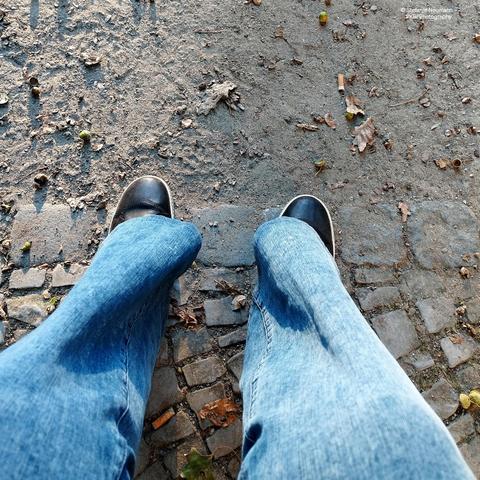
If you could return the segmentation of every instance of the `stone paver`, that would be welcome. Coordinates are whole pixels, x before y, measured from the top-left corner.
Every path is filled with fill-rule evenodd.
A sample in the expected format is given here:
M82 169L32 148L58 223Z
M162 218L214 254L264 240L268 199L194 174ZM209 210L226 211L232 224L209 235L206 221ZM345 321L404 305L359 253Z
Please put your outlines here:
M152 386L150 395L146 410L146 416L148 417L154 414L158 414L167 408L179 402L183 399L183 394L179 388L174 369L170 367L163 367L156 370L153 375L152 382Z
M33 326L39 325L48 315L47 310L48 305L44 300L42 296L33 294L20 297L14 297L6 300L8 314L8 318L27 323Z
M341 255L344 261L360 265L369 264L376 266L392 266L403 263L406 259L406 249L403 241L401 221L398 214L397 208L391 205L380 205L372 208L358 207L342 207L339 212L339 223L343 233Z
M152 434L151 439L152 444L160 448L174 442L185 438L196 432L190 419L186 413L182 411L177 413L171 420Z
M468 364L460 367L455 371L455 376L459 382L459 383L463 391L468 391L479 386L480 370L480 366Z
M187 439L176 448L165 455L164 459L164 463L174 479L180 478L180 474L182 470L187 463L187 459L186 457L190 452L193 447L201 454L205 456L208 452L200 436L198 435Z
M420 343L414 326L403 310L398 310L377 316L372 319L372 324L375 331L381 340L389 350L393 356L397 359L409 353L420 345Z
M252 245L252 240L255 229L256 210L251 207L227 205L221 205L211 208L194 210L192 221L199 229L203 237L203 243L202 248L198 256L198 260L206 265L215 265L227 267L242 266L248 266L254 264L254 257Z
M5 327L4 323L0 321L0 345L2 345L4 343L5 339Z
M164 480L168 479L167 473L165 469L158 460L151 465L142 473L135 479L137 480Z
M227 455L235 449L241 446L242 442L242 424L240 420L237 420L226 428L222 428L218 430L211 436L207 438L207 444L211 453L217 458Z
M400 289L402 294L413 300L427 298L433 298L442 294L446 290L440 278L437 273L418 269L416 270L409 270L402 275Z
M184 275L182 275L175 281L170 292L171 297L177 302L177 305L182 306L186 304L192 293L187 286Z
M473 440L460 446L460 450L465 459L476 477L480 479L480 436L477 435Z
M218 336L217 342L218 340L218 345L222 348L224 348L235 344L245 342L247 334L247 329L245 326L234 331L219 337Z
M461 334L456 334L458 335L442 338L440 342L441 347L447 359L449 367L453 368L466 361L474 354L478 347L475 341L471 338Z
M358 289L356 292L361 307L363 311L368 312L386 306L392 306L401 302L400 292L398 288L399 287L388 286L384 287L379 287L375 289L365 288Z
M52 287L63 287L72 286L76 284L80 279L83 275L87 268L86 266L78 264L73 264L69 267L59 264L53 269L52 274Z
M15 264L21 266L60 262L66 260L73 261L83 259L88 248L88 241L90 237L90 230L93 225L97 225L97 216L95 211L85 210L72 214L70 207L63 205L55 205L45 204L39 213L33 205L26 205L20 207L14 219L11 235L12 240L11 255ZM24 253L19 249L28 241L32 243L31 248L28 252Z
M225 367L218 357L214 356L202 359L183 367L183 372L188 385L193 386L210 383L213 382L223 375L226 371Z
M480 301L477 299L476 299L466 302L468 321L473 324L477 324L480 323Z
M451 423L448 427L450 433L454 439L457 444L463 441L471 435L475 433L474 421L471 415L467 413L460 416Z
M223 280L232 285L240 289L242 288L245 279L241 272L224 268L209 268L203 270L200 275L199 290L204 291L211 291L209 292L221 291L221 288L219 287L217 282Z
M169 350L168 343L165 337L163 337L160 344L159 354L158 354L156 362L156 367L160 367L165 366L169 364Z
M405 358L405 362L413 366L417 371L421 371L425 370L434 366L434 361L431 355L427 353L419 352L413 352L409 356Z
M442 201L427 201L412 205L411 210L411 216L408 222L408 236L416 259L423 268L430 269L437 267L445 267L454 268L465 264L463 257L467 254L472 254L480 250L478 223L472 211L461 202L440 200Z
M137 452L135 464L135 471L134 478L140 474L145 470L149 463L150 459L150 448L146 443L142 437L139 448Z
M230 371L234 374L238 381L239 379L240 381L241 373L242 375L244 356L244 352L243 351L239 353L238 353L230 358L227 362L227 366Z
M206 328L201 328L198 330L181 330L174 332L173 337L174 359L176 363L180 362L191 357L211 350L213 344L213 340Z
M392 270L384 270L376 268L359 268L355 270L354 278L356 283L360 285L377 284L393 283L395 280L395 276Z
M13 290L17 290L39 288L44 284L46 276L46 271L43 269L31 268L27 270L19 269L12 272L9 282L9 288Z
M189 404L192 410L196 413L199 420L202 428L206 428L207 426L211 425L211 422L199 419L198 415L201 409L207 404L219 399L226 398L226 392L223 383L218 383L209 387L198 390L194 392L187 393L186 397Z
M422 394L424 398L441 419L445 419L453 415L459 406L458 395L452 387L446 380L442 378L433 384L433 386Z
M247 322L248 318L248 311L245 307L237 311L232 310L232 297L226 297L221 299L214 299L206 300L204 303L206 322L207 326L218 326L241 325Z
M442 330L443 328L454 325L456 321L455 314L455 306L453 300L445 297L437 297L435 298L431 298L419 301L416 304L426 328L429 333L436 333Z

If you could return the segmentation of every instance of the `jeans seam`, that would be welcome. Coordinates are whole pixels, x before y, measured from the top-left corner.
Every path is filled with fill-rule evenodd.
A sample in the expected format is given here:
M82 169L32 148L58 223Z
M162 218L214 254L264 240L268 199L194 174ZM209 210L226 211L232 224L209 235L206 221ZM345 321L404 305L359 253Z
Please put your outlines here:
M257 388L257 383L266 360L271 349L272 337L272 323L269 319L268 313L262 303L257 294L254 294L252 299L259 310L261 315L263 327L264 328L266 344L262 357L260 359L255 375L250 384L251 392L248 418L251 419L253 414L253 410L256 398Z
M116 423L117 430L119 430L120 424L127 414L129 410L130 404L130 398L128 384L129 353L129 349L131 334L133 326L137 319L144 309L144 305L143 305L128 322L125 336L124 357L123 367L124 371L123 377L123 381L125 393L125 407L123 411L119 417ZM121 460L118 473L115 477L118 480L121 478L127 455L127 448L125 448Z

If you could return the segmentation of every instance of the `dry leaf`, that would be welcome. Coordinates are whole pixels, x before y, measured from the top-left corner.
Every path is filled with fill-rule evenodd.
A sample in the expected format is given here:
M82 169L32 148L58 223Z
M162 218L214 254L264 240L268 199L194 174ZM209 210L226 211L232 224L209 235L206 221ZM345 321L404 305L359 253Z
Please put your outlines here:
M453 344L459 344L463 343L463 338L458 335L453 335L449 337L449 338Z
M190 327L195 326L199 323L193 311L190 310L186 308L182 309L183 308L174 307L173 309L173 313L178 319L184 323L186 327Z
M465 278L470 278L472 275L469 269L465 267L461 267L459 272L462 277Z
M240 310L240 309L245 307L246 305L246 296L242 294L234 297L232 301L232 310L235 311Z
M252 0L252 3L256 6L260 6L262 2L262 0Z
M364 115L364 111L360 108L360 102L358 98L357 98L353 95L347 95L345 98L346 107L347 107L346 111L351 114L355 116L356 115Z
M452 41L458 39L458 38L455 33L451 31L452 32L445 32L443 36L449 41Z
M233 423L237 418L240 410L238 405L228 398L223 398L207 404L199 411L199 417L203 420L208 420L217 427L227 427Z
M323 116L317 115L318 116L314 116L313 119L316 123L323 124L325 124L325 118Z
M473 40L475 43L480 44L480 33L478 33L474 35Z
M295 125L297 126L296 127L304 131L318 131L319 129L319 127L315 125L303 123L299 123Z
M155 431L167 423L175 414L176 413L172 410L174 409L169 409L169 410L165 412L159 417L154 421L152 423L152 427L153 427Z
M236 88L236 85L230 81L226 81L222 83L216 83L214 84L206 90L206 97L197 107L197 115L208 115L210 111L214 109L221 100L227 100Z
M328 126L333 129L336 129L336 123L331 112L329 112L324 116L324 120L327 125Z
M277 26L274 33L274 37L277 38L284 39L284 30L283 26L279 25L280 26Z
M222 279L223 280L215 280L215 284L223 291L230 295L241 295L242 293L238 288Z
M359 126L354 128L355 139L359 152L363 152L368 145L373 145L374 141L375 133L375 127L372 118L368 118L366 121Z
M445 170L449 164L449 161L446 159L439 159L435 160L435 162L436 166L442 170Z
M407 204L403 202L399 202L398 207L399 211L400 210L402 217L402 221L404 224L407 220L408 216L412 215L411 214L409 210L409 208Z
M314 164L316 171L315 176L317 176L327 168L327 162L324 160L318 160L314 162Z

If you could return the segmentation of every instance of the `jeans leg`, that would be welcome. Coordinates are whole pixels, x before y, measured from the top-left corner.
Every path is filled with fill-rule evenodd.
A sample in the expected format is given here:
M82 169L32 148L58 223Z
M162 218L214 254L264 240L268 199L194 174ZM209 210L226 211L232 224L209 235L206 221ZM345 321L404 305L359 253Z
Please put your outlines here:
M0 478L19 479L109 479L128 478L133 475L134 455L141 438L144 412L149 393L152 373L168 310L168 292L173 281L187 269L195 258L201 243L200 235L193 225L159 216L148 216L127 221L116 228L106 239L84 276L49 318L33 332L0 354Z
M244 479L381 479L464 479L473 477L447 430L369 326L342 285L335 263L313 229L299 220L283 217L260 226L255 237L255 251L259 273L259 281L250 318L241 388L244 396L244 429L243 462L239 478Z

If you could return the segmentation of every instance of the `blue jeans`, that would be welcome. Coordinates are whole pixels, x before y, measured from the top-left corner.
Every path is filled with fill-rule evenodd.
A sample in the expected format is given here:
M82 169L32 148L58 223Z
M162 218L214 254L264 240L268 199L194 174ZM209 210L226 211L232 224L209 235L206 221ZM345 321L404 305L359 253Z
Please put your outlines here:
M312 228L296 219L280 218L261 226L255 237L255 250L259 271L259 283L250 317L242 386L244 402L244 458L239 478L265 479L376 478L382 479L405 478L466 479L473 478L448 432L364 320L343 287L334 262ZM167 317L168 292L174 280L190 266L201 245L201 237L193 225L155 215L127 221L115 229L104 242L83 278L63 301L57 310L36 330L0 354L0 479L122 479L132 477L155 360Z

